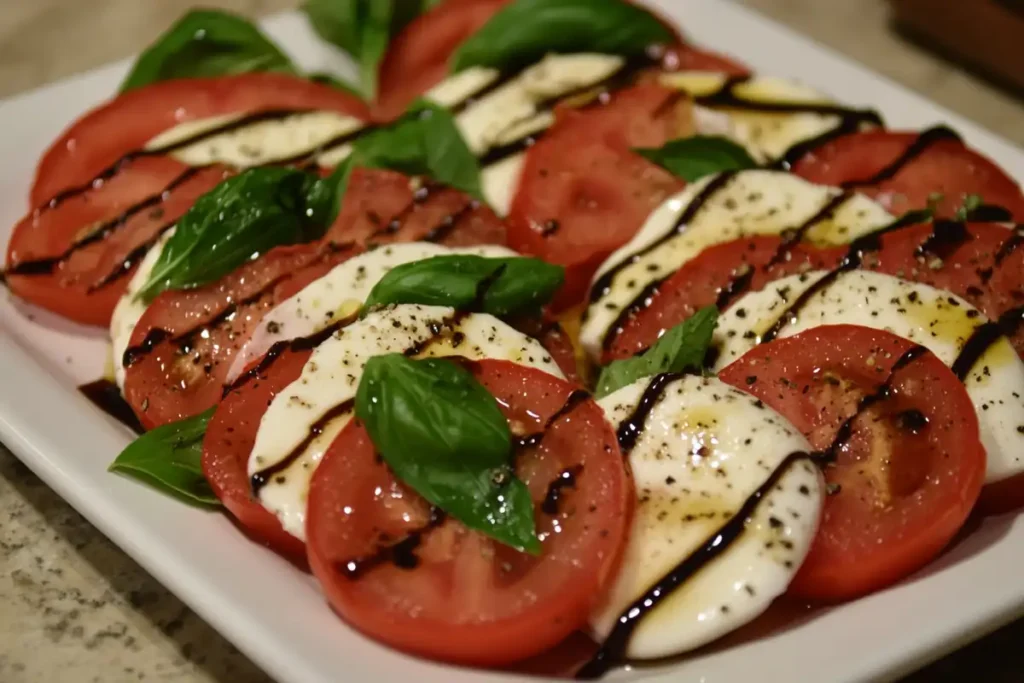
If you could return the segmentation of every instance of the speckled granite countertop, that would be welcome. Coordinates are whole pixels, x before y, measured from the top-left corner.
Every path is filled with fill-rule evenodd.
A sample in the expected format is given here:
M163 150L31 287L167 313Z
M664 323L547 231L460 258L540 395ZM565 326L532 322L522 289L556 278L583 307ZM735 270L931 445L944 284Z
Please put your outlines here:
M0 446L0 683L118 683L126 681L265 683L269 678L103 536ZM0 96L26 90L131 54L158 34L192 3L187 0L0 0ZM966 73L894 37L888 29L885 0L740 0L895 79L1020 144L1024 144L1024 108L1019 101L990 88ZM1024 621L1004 629L913 676L913 683L971 680L1003 682L1022 681ZM205 4L233 9L255 16L299 4L294 0L208 0Z

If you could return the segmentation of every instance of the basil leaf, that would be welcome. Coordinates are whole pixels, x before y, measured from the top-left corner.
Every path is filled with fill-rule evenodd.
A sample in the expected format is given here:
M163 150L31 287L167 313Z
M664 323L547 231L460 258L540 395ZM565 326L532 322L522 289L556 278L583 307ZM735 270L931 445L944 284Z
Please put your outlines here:
M333 217L321 195L324 191L316 176L299 170L275 167L251 169L224 181L203 196L178 220L174 234L166 243L148 279L138 292L138 299L149 301L165 290L193 288L213 282L248 261L276 246L305 242L322 236Z
M702 309L683 322L670 329L653 345L643 353L628 359L614 361L602 370L595 395L599 399L642 378L666 372L681 372L687 369L698 369L702 367L717 322L718 312L716 307L710 306Z
M983 205L983 198L977 194L969 194L964 197L963 205L955 212L954 220L961 221L967 221L973 212Z
M121 452L108 469L144 482L151 486L191 504L207 506L216 506L220 504L204 476L201 468L202 444L206 429L214 410L214 408L191 418L159 427L142 435Z
M564 268L537 259L521 257L503 258L488 258L472 255L443 255L400 265L392 269L374 286L365 303L363 311L384 305L401 303L446 306L468 311L483 312L502 317L516 313L531 312L548 303L564 281Z
M694 136L670 141L660 148L636 148L635 152L687 182L691 182L708 175L724 171L754 168L758 165L743 147L723 137L713 136Z
M123 92L161 81L179 78L211 77L256 72L279 72L293 74L298 73L289 58L252 23L238 15L216 10L193 10L186 14L139 56L119 90Z
M324 182L333 188L336 207L344 195L352 170L356 167L390 169L410 175L427 176L437 182L462 191L483 201L479 164L462 137L450 112L423 99L413 104L404 116L393 124L364 135L355 142L352 152Z
M315 31L325 40L335 45L351 55L359 65L361 95L369 101L376 97L379 68L388 47L390 39L421 13L439 4L441 0L309 0L303 8Z
M533 504L526 486L512 471L513 452L509 427L494 398L468 371L452 362L439 359L412 360L399 353L372 357L366 364L355 398L355 412L366 428L376 448L395 476L430 502L468 526L514 548L536 554L542 549L535 530Z
M649 12L624 0L518 0L500 11L478 31L461 45L453 57L453 70L457 72L472 66L486 66L504 70L519 68L538 61L548 53L591 52L629 56L641 56L653 45L675 42L675 38L671 31Z

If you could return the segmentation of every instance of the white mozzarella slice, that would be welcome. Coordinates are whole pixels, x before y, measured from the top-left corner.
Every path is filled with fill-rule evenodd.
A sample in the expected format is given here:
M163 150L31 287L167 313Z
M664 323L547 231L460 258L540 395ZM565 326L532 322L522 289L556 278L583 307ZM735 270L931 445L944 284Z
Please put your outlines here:
M464 248L450 248L430 243L417 242L391 245L358 255L340 264L271 310L236 355L226 380L229 385L253 362L263 356L275 343L310 336L357 312L369 295L375 285L393 268L399 265L446 254L470 254L488 257L508 257L518 255L505 247L488 245Z
M750 170L734 174L714 191L707 190L711 183L721 183L716 175L692 184L660 206L629 243L611 255L596 273L595 283L602 283L602 275L614 272L611 281L588 306L581 332L581 343L594 359L600 356L603 340L621 312L649 285L670 275L709 246L748 236L777 235L801 226L817 216L821 218L806 233L806 240L823 245L841 245L890 223L895 219L882 206L862 195L811 183L782 171ZM819 212L841 195L847 197L829 215L819 216ZM679 222L689 213L693 213L686 225Z
M784 112L759 111L755 108L743 109L721 105L697 103L694 114L697 131L704 134L726 136L743 145L756 160L764 162L777 160L796 144L816 138L841 126L844 121L841 114L810 111ZM754 77L749 80L731 86L732 94L746 102L769 105L779 103L814 106L835 104L832 100L818 91L803 84L775 77ZM659 78L664 85L683 90L696 98L705 97L718 92L727 85L727 77L721 73L684 71L664 74Z
M454 309L434 306L402 305L375 312L339 331L313 351L299 378L276 396L263 416L248 463L248 474L252 476L284 462L294 450L301 447L316 423L318 434L258 491L263 505L277 516L286 530L300 539L304 538L305 511L310 478L330 444L352 416L351 405L325 424L317 423L332 410L354 400L363 368L370 357L422 348L417 357L437 357L455 355L476 359L490 358L512 361L563 377L557 366L539 342L515 330L495 317L484 314L457 315Z
M171 151L169 155L187 165L198 166L219 163L244 168L267 164L305 154L312 154L323 144L336 137L354 133L367 125L363 121L331 111L310 111L259 121L220 133L202 137L199 141ZM186 122L161 133L146 144L145 149L154 150L174 145L195 135L211 131L222 125L241 119L242 115L231 115Z
M477 66L463 70L448 77L440 83L436 85L425 94L426 98L445 108L453 108L466 102L475 95L496 81L500 76L500 70Z
M131 337L136 325L146 310L147 303L136 299L136 295L149 278L163 248L174 232L174 227L164 233L153 247L148 250L130 281L125 292L119 300L112 314L110 326L110 333L112 344L112 354L116 384L123 392L125 376L125 369L123 363L123 356L129 345Z
M637 609L637 622L624 655L632 659L648 659L673 655L699 647L756 618L784 591L805 558L815 534L824 497L824 485L817 467L803 456L812 450L805 438L782 417L752 397L716 379L687 376L668 382L642 425L637 442L628 456L639 497L621 571L604 604L591 618L591 630L600 643L607 638L622 615L631 613L631 608L687 558L699 555L708 543L726 543L725 550L672 591L654 598L650 607ZM632 419L651 381L646 378L598 401L614 426ZM743 529L733 540L722 530L730 521ZM749 499L753 508L741 512ZM736 517L745 513L746 523Z
M854 270L840 274L834 281L818 290L795 312L790 312L791 304L823 276L823 271L781 278L760 291L745 295L723 314L714 336L720 351L717 369L724 367L760 342L762 335L784 316L790 321L779 331L778 337L787 337L820 325L850 324L885 330L929 348L945 364L952 365L975 330L987 322L986 317L966 301L945 291L871 271ZM1024 364L1005 337L1000 337L977 361L964 379L966 389L976 410L980 425L982 442L988 454L986 481L992 483L1024 471Z

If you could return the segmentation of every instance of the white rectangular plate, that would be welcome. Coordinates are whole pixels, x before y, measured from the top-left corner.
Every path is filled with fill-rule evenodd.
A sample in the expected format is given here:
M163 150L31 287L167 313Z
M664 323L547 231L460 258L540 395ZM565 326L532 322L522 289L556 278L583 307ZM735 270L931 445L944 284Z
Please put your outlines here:
M107 350L104 332L81 328L13 302L5 292L0 299L0 438L36 473L102 531L277 679L304 683L349 680L450 682L516 680L505 674L457 669L396 654L354 633L331 613L310 578L279 558L246 540L224 516L189 509L144 487L107 473L105 467L130 439L126 431L79 396L73 387L101 376ZM671 665L623 675L669 681L736 681L755 675L759 682L802 680L854 681L896 677L1024 613L1024 518L1006 517L987 520L919 575L891 589L841 607L790 615L766 630L765 623ZM1005 141L749 11L719 0L652 0L700 43L743 59L761 72L799 79L850 104L880 108L891 126L917 129L944 121L1018 178L1024 178L1024 154ZM127 68L126 61L0 103L0 244L6 244L9 229L23 212L36 160L65 124L112 94ZM285 14L266 21L266 29L308 69L336 66L338 58L319 43L298 14Z

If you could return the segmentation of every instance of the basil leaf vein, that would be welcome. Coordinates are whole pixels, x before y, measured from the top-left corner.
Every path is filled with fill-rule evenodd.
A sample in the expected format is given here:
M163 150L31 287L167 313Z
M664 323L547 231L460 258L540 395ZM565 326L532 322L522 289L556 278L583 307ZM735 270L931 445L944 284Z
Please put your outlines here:
M240 16L224 11L197 9L187 13L140 55L120 87L119 92L124 92L157 82L172 79L222 76L254 72L276 72L297 74L297 70L288 57L251 22Z
M664 168L674 175L688 182L692 182L708 175L725 171L747 169L756 167L757 163L743 147L726 138L718 136L692 136L671 141L659 148L638 148L633 151Z
M396 477L429 501L467 526L514 548L535 554L540 552L540 543L536 534L533 505L527 486L513 473L511 433L494 397L466 370L452 362L440 359L412 360L398 353L373 357L366 364L355 398L355 414L363 423L377 449Z
M305 242L321 236L333 218L328 202L323 197L324 188L315 175L288 168L254 168L226 180L200 198L178 221L173 236L166 242L149 277L135 296L148 302L165 290L199 287L214 281L275 246Z
M490 258L472 255L443 255L397 266L387 273L372 289L364 305L364 311L390 304L412 304L448 306L461 310L489 313L499 317L535 311L550 301L564 281L564 268L537 259L524 257Z
M209 420L214 412L213 408L193 417L157 428L142 435L121 452L109 467L109 471L116 472L140 481L191 504L216 507L219 503L203 474L201 465L202 443Z
M628 359L614 361L603 369L600 375L595 396L601 398L642 378L666 372L681 372L688 369L698 369L702 367L718 318L717 307L709 306L700 310L685 321L668 330L656 343L643 353Z
M462 44L453 57L453 70L457 72L472 66L485 66L500 69L518 68L537 61L549 53L591 52L629 56L643 55L651 46L675 42L673 32L646 10L623 0L518 0L498 12L476 33Z

